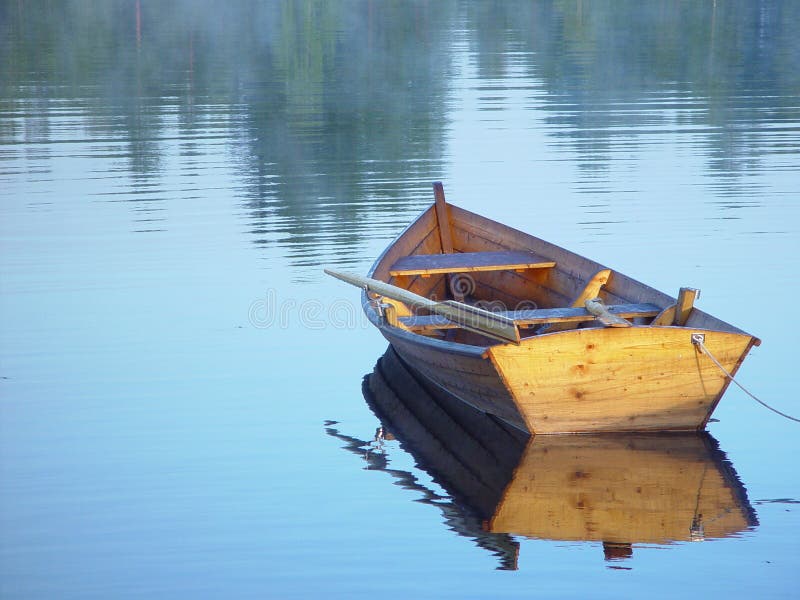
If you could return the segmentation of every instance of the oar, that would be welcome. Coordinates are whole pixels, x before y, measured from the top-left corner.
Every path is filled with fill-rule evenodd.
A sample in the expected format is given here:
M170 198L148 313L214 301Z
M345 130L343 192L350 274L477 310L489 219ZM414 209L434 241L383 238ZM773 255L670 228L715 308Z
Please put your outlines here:
M402 288L377 280L352 274L325 269L325 273L350 284L366 290L404 303L413 310L422 308L444 317L465 329L505 342L520 343L519 331L514 321L498 314L459 302L454 301L436 302Z

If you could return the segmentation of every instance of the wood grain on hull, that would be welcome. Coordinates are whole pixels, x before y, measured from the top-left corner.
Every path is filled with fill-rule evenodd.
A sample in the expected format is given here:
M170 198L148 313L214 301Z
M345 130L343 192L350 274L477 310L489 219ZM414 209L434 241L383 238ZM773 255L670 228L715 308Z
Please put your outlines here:
M536 433L570 433L609 431L699 430L729 382L718 368L691 343L691 330L673 327L632 327L623 329L583 329L528 338L519 346L502 345L491 347L489 353L525 420L529 431ZM704 331L706 346L726 368L734 373L751 344L751 336L733 333Z

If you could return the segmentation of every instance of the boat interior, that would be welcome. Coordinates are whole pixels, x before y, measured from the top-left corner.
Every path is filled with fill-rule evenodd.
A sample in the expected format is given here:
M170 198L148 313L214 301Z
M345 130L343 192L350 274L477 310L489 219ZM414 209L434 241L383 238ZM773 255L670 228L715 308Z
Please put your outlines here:
M436 302L446 301L489 311L513 323L522 338L579 328L613 326L678 326L703 327L735 332L739 330L694 308L699 289L681 288L676 299L588 259L537 238L447 203L440 182L434 186L435 203L413 223L379 259L370 276ZM389 324L423 335L471 345L492 345L500 342L479 332L465 328L444 317L425 310L412 310L405 302L382 297L378 305ZM587 309L587 302L594 299L602 314Z

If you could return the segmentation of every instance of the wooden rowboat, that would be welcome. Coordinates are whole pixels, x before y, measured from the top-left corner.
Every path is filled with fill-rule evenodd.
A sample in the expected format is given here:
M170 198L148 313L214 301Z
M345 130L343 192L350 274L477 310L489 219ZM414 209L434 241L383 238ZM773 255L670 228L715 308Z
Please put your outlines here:
M536 434L633 431L703 430L730 381L720 367L733 376L758 339L692 306L699 291L683 287L676 299L611 269L555 245L445 202L442 185L435 183L435 203L404 230L376 261L366 278L331 271L327 273L363 288L362 303L365 313L407 364L420 374L466 402L517 427Z

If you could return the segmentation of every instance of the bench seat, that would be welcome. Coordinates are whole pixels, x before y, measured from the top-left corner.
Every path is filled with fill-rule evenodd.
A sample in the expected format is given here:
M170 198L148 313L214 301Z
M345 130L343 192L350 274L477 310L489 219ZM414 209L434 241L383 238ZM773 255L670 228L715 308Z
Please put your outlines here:
M544 309L496 312L496 314L514 320L515 324L521 327L528 327L541 324L570 322L577 323L595 320L597 318L584 308L552 308ZM400 317L399 321L408 328L414 330L427 330L457 328L458 325L439 315ZM660 313L661 308L656 305L647 303L629 304L611 305L607 307L609 312L620 317L629 319L639 317L654 317Z
M478 252L439 254L428 254L412 255L400 258L389 268L389 274L393 276L422 275L426 276L436 274L507 270L519 270L554 267L556 263L529 252L521 251L496 251L492 252Z

